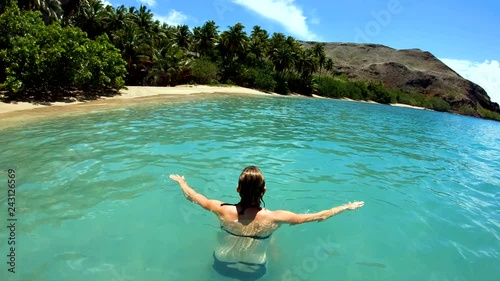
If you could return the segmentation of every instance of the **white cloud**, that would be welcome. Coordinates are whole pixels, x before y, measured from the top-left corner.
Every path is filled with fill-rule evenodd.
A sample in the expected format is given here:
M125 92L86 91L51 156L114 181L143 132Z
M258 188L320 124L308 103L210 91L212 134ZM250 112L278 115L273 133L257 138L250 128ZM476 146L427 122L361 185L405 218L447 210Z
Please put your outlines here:
M138 2L141 2L139 3L144 4L149 7L152 7L156 5L156 0L138 0Z
M245 7L261 15L262 16L275 21L284 26L287 31L303 40L314 40L319 37L310 31L307 22L307 17L304 16L302 9L295 5L293 0L233 0L234 3Z
M474 62L465 60L449 59L441 59L444 63L454 70L463 77L483 87L492 101L500 103L500 65L499 61L495 60L490 61L486 60L482 63L478 62Z
M172 9L167 16L155 16L155 19L159 20L161 22L166 23L169 25L175 26L185 24L185 23L188 18L189 17L179 11Z
M104 7L108 6L112 6L111 2L104 0L105 1L101 1Z

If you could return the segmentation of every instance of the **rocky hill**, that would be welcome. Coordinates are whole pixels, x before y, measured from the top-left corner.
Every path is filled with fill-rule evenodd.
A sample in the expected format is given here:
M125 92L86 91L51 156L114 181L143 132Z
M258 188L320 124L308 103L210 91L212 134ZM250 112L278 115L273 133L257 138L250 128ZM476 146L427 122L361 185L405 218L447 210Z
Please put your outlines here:
M420 93L425 95L438 97L449 103L453 111L459 112L469 108L472 115L479 116L477 109L481 107L500 114L500 109L498 103L492 102L484 89L478 85L462 77L430 53L418 49L398 50L383 45L369 44L339 43L324 43L325 55L334 60L334 71L339 74L345 74L349 79L367 81L381 81L386 87L403 91L407 93ZM301 42L304 47L308 48L313 46L316 42Z

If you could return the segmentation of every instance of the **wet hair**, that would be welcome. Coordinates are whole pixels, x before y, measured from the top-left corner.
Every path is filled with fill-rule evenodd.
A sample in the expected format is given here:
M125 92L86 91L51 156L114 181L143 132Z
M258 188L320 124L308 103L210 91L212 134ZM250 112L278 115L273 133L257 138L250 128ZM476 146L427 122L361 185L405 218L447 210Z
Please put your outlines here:
M263 199L265 183L265 179L261 171L255 166L249 166L244 169L240 175L238 183L239 193L241 198L239 204L232 204L224 203L220 206L231 205L236 206L238 205L242 208L239 212L240 215L244 214L245 209L249 207L255 207L260 208L260 204L263 203L265 208L265 203Z

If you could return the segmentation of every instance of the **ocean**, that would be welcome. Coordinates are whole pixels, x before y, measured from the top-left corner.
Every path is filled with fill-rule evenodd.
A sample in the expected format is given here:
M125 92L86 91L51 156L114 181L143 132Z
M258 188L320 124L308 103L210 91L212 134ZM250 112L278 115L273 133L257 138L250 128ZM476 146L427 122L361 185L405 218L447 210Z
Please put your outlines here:
M267 273L261 280L500 280L500 123L452 114L369 103L299 97L237 96L224 95L181 101L163 101L135 107L91 112L87 114L43 121L0 131L2 225L15 224L14 232L5 226L0 233L0 280L26 280L30 281L75 280L116 281L145 280L236 280L218 275L212 268L212 255L220 228L215 215L186 200L177 184L168 178L169 174L183 174L191 186L209 198L236 204L239 199L236 189L238 177L244 167L256 164L266 176L267 191L264 200L269 210L285 209L298 213L312 213L354 201L365 201L365 207L342 213L323 222L281 227L274 235L275 243L268 253ZM9 210L8 189L15 189L15 210ZM16 183L9 188L7 181L13 174ZM9 272L11 266L13 252L15 273Z

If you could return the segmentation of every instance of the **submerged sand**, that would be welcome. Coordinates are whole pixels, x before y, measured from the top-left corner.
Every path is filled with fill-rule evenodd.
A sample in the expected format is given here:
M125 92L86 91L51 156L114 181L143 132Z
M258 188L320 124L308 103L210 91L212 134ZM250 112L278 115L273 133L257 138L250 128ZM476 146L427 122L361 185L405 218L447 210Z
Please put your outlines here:
M120 90L119 95L111 97L104 97L93 101L64 103L66 102L56 102L48 105L44 104L35 104L26 102L8 103L0 103L0 130L6 128L26 125L34 121L45 119L62 117L66 116L86 113L94 111L100 111L105 109L126 107L149 103L160 102L163 100L179 100L194 99L214 94L247 95L275 95L247 88L232 86L203 86L184 85L173 87L160 87L128 86L125 90Z
M104 97L94 101L76 102L57 102L49 104L35 104L26 102L8 103L0 103L0 130L11 127L23 126L35 121L53 118L59 118L72 115L82 114L94 111L99 111L112 108L119 108L151 103L160 102L163 100L182 100L199 98L214 94L221 95L227 94L232 95L272 95L281 96L273 93L267 93L252 89L234 86L181 85L183 86L168 87L128 86L127 89L121 90L118 95L111 97ZM401 104L390 104L394 106L406 107L418 109L426 109L424 108ZM321 96L312 95L316 98L322 98Z

